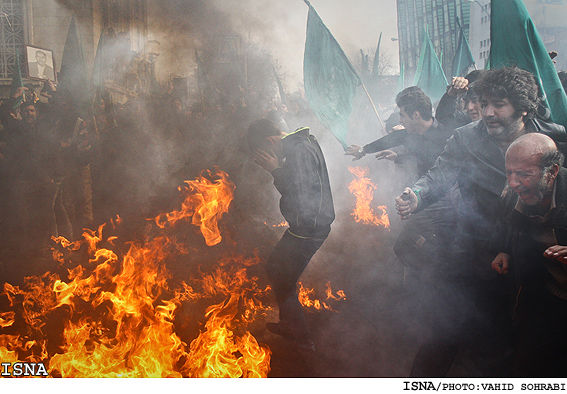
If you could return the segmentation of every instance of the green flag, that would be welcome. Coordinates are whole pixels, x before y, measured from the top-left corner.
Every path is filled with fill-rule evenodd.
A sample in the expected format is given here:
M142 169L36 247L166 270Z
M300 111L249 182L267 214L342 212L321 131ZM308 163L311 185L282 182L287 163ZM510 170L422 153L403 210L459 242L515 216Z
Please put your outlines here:
M446 91L446 88L448 84L439 59L436 54L432 43L429 37L427 27L426 26L419 60L413 84L421 88L430 98L432 102L433 102L441 98Z
M400 64L400 73L397 84L396 90L396 94L397 94L407 87L405 85L404 64L402 61Z
M324 126L330 130L346 150L347 145L346 138L348 127L348 118L352 109L352 103L357 87L361 84L361 80L340 46L325 25L309 2L304 0L309 7L303 69L305 92L308 102L314 113Z
M285 92L285 90L282 84L278 74L274 67L273 66L273 71L276 82L278 87L278 91L280 96L281 104L288 106L287 105L287 96Z
M107 36L103 29L100 35L94 60L93 65L91 76L91 83L93 87L98 88L104 86L106 79L108 68L111 67L111 55L108 51L108 47Z
M14 94L17 88L24 86L21 74L20 61L20 57L18 49L16 49L15 56L15 61L14 70L12 75L12 79L10 93L10 97ZM23 96L22 96L14 103L13 108L17 108L23 101Z
M375 79L379 74L379 57L380 45L382 36L382 32L380 34L375 54L373 61L373 65L371 73L371 76Z
M475 64L475 62L467 40L461 25L457 17L457 22L459 34L459 40L453 61L452 70L452 77L463 77L467 75L469 68Z
M59 83L57 89L57 91L65 95L73 107L82 113L86 111L90 108L91 97L90 99L88 79L82 45L76 27L74 17L72 17L62 55Z
M531 19L525 6L521 0L500 0L492 2L491 19L491 35L490 68L497 68L511 66L515 66L533 73L541 91L542 106L539 116L545 120L549 120L567 127L567 97L563 89L554 65L542 40Z

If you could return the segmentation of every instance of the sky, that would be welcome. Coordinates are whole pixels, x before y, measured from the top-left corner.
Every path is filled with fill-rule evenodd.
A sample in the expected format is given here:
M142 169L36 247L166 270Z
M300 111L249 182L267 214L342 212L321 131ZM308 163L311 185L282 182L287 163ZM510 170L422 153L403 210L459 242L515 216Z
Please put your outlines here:
M269 49L288 77L286 82L291 85L302 80L302 68L308 8L303 0L276 1L272 0L212 0L217 9L230 14L234 29L248 39ZM311 0L311 4L339 43L349 58L361 50L375 50L380 34L382 32L381 53L392 58L395 68L393 73L398 73L398 43L390 38L397 38L397 21L396 2L392 0L361 0L354 2L350 0Z

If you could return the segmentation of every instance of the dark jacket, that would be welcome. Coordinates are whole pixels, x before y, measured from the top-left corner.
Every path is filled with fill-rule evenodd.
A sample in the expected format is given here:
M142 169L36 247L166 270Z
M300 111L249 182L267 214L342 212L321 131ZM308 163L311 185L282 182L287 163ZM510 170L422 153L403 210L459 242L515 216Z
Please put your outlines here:
M25 180L48 183L52 180L61 180L65 171L64 153L60 143L55 137L50 126L39 117L34 126L27 125L24 121L14 118L11 113L15 100L11 98L0 106L0 118L4 131L3 141L6 145L3 151L5 158L2 162L3 171L13 180Z
M528 218L515 209L518 199L518 195L507 188L501 198L501 213L492 247L496 252L504 252L512 256L512 263L517 285L525 285L549 283L555 291L561 291L553 285L553 281L546 268L555 268L557 272L564 272L564 276L567 276L564 270L564 266L561 262L546 259L543 255L544 251L550 246L538 242L530 236L531 232L537 224L530 222ZM556 179L555 207L551 212L551 220L540 225L548 230L552 228L556 241L558 245L567 245L567 169L561 168ZM566 298L567 294L557 295Z
M286 135L282 140L283 154L285 158L282 166L273 170L274 184L281 195L280 208L282 214L290 226L289 231L296 236L312 238L326 238L330 231L330 225L334 220L335 216L330 184L324 156L320 147L315 137L309 134L309 128L305 127Z
M457 235L489 242L498 216L499 208L499 198L506 184L504 152L495 139L490 136L482 119L457 129L449 139L443 152L436 161L434 166L422 177L416 182L412 188L418 196L418 212L438 201L457 183L462 199L459 214L460 225L464 225L467 230L458 229L463 232ZM551 123L542 125L532 120L527 120L526 127L528 132L542 132L557 141L565 141L565 130L563 126Z
M461 111L456 109L457 100L458 96L451 96L446 92L442 97L438 103L436 108L435 115L436 119L442 124L449 128L454 129L464 126L472 121L470 117L466 111Z
M432 167L436 159L441 154L448 138L452 135L452 130L447 128L440 124L434 119L433 125L422 135L409 133L405 130L394 130L389 134L363 147L363 152L367 154L397 147L403 147L403 149L398 151L400 162L406 157L415 157L417 166L417 175L422 176Z

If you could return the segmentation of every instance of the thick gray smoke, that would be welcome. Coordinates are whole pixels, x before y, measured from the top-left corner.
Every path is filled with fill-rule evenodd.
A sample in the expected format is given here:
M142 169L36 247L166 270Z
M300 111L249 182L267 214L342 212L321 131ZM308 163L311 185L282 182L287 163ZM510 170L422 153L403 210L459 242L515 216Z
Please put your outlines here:
M295 370L291 364L275 360L273 376L365 376L382 377L407 376L422 330L414 321L415 306L407 303L403 269L391 250L401 225L393 207L394 197L413 180L411 169L375 159L372 154L355 163L345 155L341 145L313 116L301 90L301 72L307 8L303 2L244 1L169 0L148 2L148 38L160 44L155 73L163 87L172 82L172 91L164 87L159 96L132 100L115 108L118 123L115 159L101 169L106 172L114 171L119 175L105 177L105 191L115 204L104 211L109 214L121 214L134 223L131 228L143 227L146 218L177 208L176 189L184 180L194 178L203 170L217 167L228 173L236 187L233 205L223 225L226 237L221 248L250 253L256 250L265 258L284 230L275 226L283 220L278 208L279 195L272 186L272 177L252 161L244 138L249 122L268 115L267 110L282 103L273 74L274 68L286 85L289 111L285 118L290 129L307 125L319 141L325 154L331 180L337 217L329 238L313 259L301 279L306 286L316 288L318 298L324 298L325 283L330 282L333 290L344 290L348 299L337 306L340 313L319 312L307 315L323 360L312 370ZM391 224L389 229L355 222L351 214L357 202L347 187L355 178L348 170L349 166L368 167L371 179L378 186L371 206L385 205ZM343 49L348 53L375 45L381 31L357 20L351 3L343 2L340 15L330 18L325 4L321 2L321 15L338 39L349 42ZM383 136L374 112L368 109L367 99L361 90L352 111L350 143L363 145ZM245 62L220 66L214 50L223 36L238 36ZM195 50L201 58L208 86L199 86ZM386 7L385 2L373 2L371 11ZM260 340L273 341L267 334L260 333ZM394 12L389 21L396 25ZM376 20L387 15L376 14Z

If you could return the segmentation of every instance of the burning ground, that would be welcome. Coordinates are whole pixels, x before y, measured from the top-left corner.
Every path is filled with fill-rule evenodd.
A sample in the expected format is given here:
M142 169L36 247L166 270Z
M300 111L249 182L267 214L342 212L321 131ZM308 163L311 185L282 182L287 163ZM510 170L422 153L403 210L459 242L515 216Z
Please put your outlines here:
M257 377L280 376L378 376L389 368L378 361L386 349L372 345L384 334L372 315L381 304L374 299L360 298L374 278L367 277L368 283L358 282L359 272L369 274L376 263L355 252L364 246L364 239L351 239L340 229L319 252L302 278L298 291L316 335L321 360L308 362L298 356L288 344L265 331L264 322L276 319L275 304L262 264L272 244L265 239L255 245L238 239L244 234L236 227L239 218L230 211L237 188L228 174L217 168L179 185L177 209L148 219L141 238L134 240L122 239L120 216L94 230L86 230L81 240L70 242L63 238L56 239L49 264L52 269L40 275L29 276L19 285L5 284L1 295L2 311L0 315L0 359L4 362L43 362L51 376L72 377ZM367 177L367 169L350 168L355 175L350 186L351 212L339 213L338 225L366 233L367 240L374 237L375 252L387 253L385 242L390 231L383 207L372 208L367 196L377 187ZM263 222L258 231L277 239L284 229L280 222ZM382 310L381 322L390 315Z

